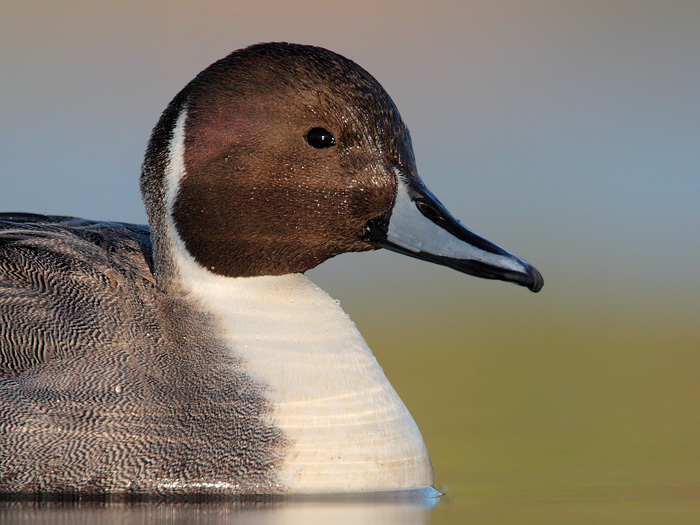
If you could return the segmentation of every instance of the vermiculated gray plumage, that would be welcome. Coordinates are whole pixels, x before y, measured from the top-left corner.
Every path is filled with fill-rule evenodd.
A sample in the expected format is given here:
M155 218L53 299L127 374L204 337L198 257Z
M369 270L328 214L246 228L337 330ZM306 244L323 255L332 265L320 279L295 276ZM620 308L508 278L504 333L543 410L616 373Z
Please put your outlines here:
M1 214L0 219L0 393L0 493L79 492L83 494L113 492L142 494L166 492L170 494L275 492L275 465L286 445L282 434L264 423L270 409L260 389L223 349L204 315L195 316L182 295L157 290L152 272L149 230L144 226L22 214Z

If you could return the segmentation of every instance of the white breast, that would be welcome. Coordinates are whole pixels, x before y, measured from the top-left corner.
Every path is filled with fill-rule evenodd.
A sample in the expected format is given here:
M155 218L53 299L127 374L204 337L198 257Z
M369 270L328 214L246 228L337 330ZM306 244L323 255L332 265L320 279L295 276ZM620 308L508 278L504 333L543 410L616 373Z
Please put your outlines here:
M192 258L180 252L179 263L183 284L197 304L214 315L232 356L243 360L243 365L252 378L267 386L266 395L274 407L271 424L282 429L293 444L279 473L281 481L287 489L296 493L370 491L423 487L432 484L432 468L422 437L410 414L389 382L358 330L336 301L301 274L274 277L230 278L213 275L197 265Z

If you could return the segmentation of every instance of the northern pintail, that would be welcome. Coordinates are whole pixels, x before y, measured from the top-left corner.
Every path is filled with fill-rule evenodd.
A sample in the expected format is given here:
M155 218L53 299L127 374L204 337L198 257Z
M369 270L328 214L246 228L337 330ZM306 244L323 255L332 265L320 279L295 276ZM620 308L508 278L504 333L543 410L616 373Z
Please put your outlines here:
M235 52L205 69L174 98L153 130L143 165L141 187L150 226L26 214L0 214L0 493L153 494L285 494L401 490L430 486L433 481L429 456L417 426L354 325L335 301L302 274L339 253L385 248L477 276L514 282L537 292L543 285L541 274L528 263L466 229L437 201L418 176L408 131L390 97L370 74L348 59L321 48L281 43L255 45Z

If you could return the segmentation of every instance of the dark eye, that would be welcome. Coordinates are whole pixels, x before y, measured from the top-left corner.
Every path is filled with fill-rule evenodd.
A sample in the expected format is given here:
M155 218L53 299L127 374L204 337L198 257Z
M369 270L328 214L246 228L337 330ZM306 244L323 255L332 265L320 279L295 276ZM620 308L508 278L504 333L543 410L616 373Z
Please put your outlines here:
M317 149L329 148L335 145L335 139L332 133L326 129L321 127L315 127L308 131L306 135L306 140L308 144Z

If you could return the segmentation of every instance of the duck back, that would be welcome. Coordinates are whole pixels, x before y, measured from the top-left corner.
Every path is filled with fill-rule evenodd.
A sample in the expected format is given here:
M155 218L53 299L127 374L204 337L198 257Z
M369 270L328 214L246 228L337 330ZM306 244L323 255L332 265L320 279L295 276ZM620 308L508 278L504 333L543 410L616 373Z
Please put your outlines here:
M149 231L145 226L23 214L1 214L0 219L0 465L0 493L152 493L271 492L276 485L275 466L287 444L281 433L264 422L271 409L258 385L246 375L217 339L205 314L193 312L183 294L159 291L153 279Z

